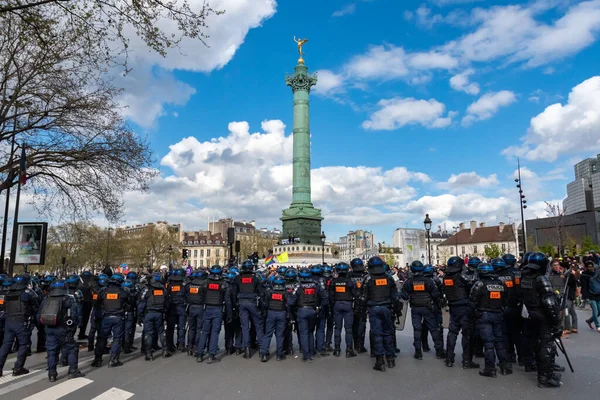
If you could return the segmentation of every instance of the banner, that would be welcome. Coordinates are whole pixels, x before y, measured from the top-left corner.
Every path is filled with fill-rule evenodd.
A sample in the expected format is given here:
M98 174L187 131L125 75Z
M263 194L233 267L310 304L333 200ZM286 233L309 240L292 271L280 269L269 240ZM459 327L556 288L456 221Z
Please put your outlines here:
M45 264L45 260L47 233L48 224L45 222L24 222L22 223L17 223L17 239L15 259L15 264L41 265Z

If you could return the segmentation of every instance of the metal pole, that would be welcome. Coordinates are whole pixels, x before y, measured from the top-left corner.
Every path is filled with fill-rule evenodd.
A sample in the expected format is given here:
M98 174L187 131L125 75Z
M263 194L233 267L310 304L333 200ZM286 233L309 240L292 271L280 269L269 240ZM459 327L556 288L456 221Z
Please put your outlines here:
M16 198L15 207L12 236L11 249L10 261L8 271L8 275L11 276L13 275L16 256L17 246L17 230L19 207L20 202L21 184L21 180L19 178L17 188L17 194Z
M322 243L322 264L324 264L324 243Z
M10 200L10 185L6 190L6 194L5 209L3 221L2 240L0 252L0 273L4 273L4 268L9 266L4 264L6 249L7 234L8 220ZM8 164L9 166L9 178L10 176L10 169L12 166L14 160L15 144L15 140L16 134L13 134L11 142L11 152ZM17 126L16 114L17 113L15 109L15 114L13 122L13 129L16 130Z
M523 191L521 178L520 171L520 159L518 159L518 178L520 187L519 188L520 209L521 215L522 228L523 236L523 243L524 245L523 254L527 252L527 239L525 223L524 218L523 199L522 196ZM517 233L517 242L518 240L518 231Z
M428 254L429 264L432 265L432 257L431 253L430 238L430 230L427 230L427 236Z

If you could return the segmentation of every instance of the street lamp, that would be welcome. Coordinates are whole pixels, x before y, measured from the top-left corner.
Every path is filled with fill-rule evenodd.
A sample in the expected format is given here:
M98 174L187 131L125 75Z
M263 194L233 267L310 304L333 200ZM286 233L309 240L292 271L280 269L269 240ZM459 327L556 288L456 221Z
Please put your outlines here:
M455 233L455 252L457 257L458 255L458 246L457 248L458 240L458 231L460 227L458 226L453 226L453 229Z
M427 234L427 240L428 256L429 264L432 265L431 251L430 240L430 233L432 224L432 220L430 219L429 214L426 214L425 221L424 219L424 224Z
M172 262L172 258L173 246L171 245L170 244L168 249L169 251L169 266L171 266Z
M322 247L322 262L324 265L324 248L326 237L324 233L324 231L322 231L320 238L321 239Z
M151 260L151 253L149 249L146 254L147 258L147 268L149 273L153 272L152 271Z
M520 161L518 158L518 178L514 180L517 184L516 186L519 190L520 207L523 238L523 246L524 244L523 255L527 250L527 240L525 223L524 218L524 211L527 207L527 201L524 194L523 194L521 177L520 170ZM518 237L518 231L517 233L517 239Z
M107 230L107 241L106 260L106 265L108 268L109 264L109 256L110 240L112 228L110 226Z

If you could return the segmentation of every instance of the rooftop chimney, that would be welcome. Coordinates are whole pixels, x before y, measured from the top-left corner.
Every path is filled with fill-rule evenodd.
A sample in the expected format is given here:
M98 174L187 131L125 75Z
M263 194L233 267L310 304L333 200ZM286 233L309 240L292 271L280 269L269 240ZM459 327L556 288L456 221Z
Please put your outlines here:
M461 231L465 229L465 224L461 222L459 225L459 230Z
M503 232L505 224L503 222L499 222L498 229L499 227L499 233L501 234Z
M471 236L474 235L477 225L476 221L470 221L470 234Z
M484 228L486 226L485 222L481 222L479 225L480 228Z

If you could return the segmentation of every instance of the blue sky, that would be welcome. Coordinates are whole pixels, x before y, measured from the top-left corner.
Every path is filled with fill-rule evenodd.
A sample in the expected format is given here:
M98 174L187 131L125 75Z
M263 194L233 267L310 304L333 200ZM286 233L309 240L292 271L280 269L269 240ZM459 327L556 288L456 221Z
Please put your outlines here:
M319 75L319 83L311 93L312 170L314 206L324 209L324 228L329 238L336 238L353 228L373 229L377 241L390 241L395 227L420 227L427 211L437 225L473 220L492 223L519 219L518 196L513 180L518 155L524 168L523 178L529 217L545 216L545 201L557 202L565 197L565 185L573 179L573 163L600 151L600 43L600 1L541 0L532 2L448 0L403 1L383 0L328 1L220 0L211 4L227 12L210 20L210 49L187 41L163 60L134 42L133 73L117 82L125 88L123 103L136 130L150 139L161 174L148 193L127 193L124 225L159 220L183 223L186 229L205 229L208 218L255 219L260 227L280 227L279 216L291 200L291 159L292 95L283 78L293 71L298 56L293 36L310 39L304 48L307 67Z

